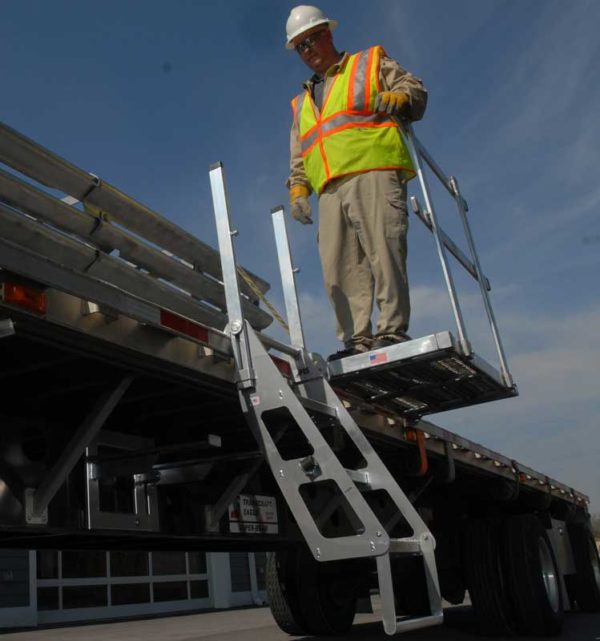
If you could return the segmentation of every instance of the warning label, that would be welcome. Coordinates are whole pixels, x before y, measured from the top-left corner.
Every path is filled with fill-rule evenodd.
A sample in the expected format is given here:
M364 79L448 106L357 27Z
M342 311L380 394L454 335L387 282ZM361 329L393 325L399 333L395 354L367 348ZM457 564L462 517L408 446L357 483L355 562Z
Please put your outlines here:
M278 528L277 509L275 497L256 495L240 495L234 503L230 504L229 509L230 532L235 533L264 534L278 534Z

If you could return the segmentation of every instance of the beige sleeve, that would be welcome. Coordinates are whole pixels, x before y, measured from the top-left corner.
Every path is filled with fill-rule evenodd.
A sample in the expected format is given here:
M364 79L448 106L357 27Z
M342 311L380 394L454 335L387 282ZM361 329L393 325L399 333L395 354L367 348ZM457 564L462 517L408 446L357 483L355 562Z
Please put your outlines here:
M292 121L292 125L290 133L290 175L286 183L288 189L295 184L305 184L312 193L312 191L305 174L301 151L300 137L297 123L295 117Z
M423 117L427 103L427 92L421 80L405 70L394 60L382 54L380 65L380 77L381 89L384 91L405 92L410 96L411 108L410 119L415 122Z

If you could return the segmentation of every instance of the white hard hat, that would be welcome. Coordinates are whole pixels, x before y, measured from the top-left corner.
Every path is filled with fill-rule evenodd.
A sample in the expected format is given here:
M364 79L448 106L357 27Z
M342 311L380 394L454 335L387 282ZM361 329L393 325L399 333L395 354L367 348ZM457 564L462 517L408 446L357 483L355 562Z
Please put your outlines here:
M337 21L328 19L321 10L314 6L308 5L299 5L291 10L290 14L286 23L286 34L287 38L286 49L293 49L292 40L304 32L322 24L327 25L331 31L337 27Z

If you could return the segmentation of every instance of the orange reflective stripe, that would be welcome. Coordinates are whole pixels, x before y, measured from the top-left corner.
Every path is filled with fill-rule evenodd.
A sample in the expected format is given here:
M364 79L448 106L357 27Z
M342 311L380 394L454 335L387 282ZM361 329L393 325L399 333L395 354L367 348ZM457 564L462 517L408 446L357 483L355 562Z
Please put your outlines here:
M397 127L396 123L390 122L348 122L350 123L343 124L327 132L323 137L327 137L339 132L340 131L352 128L376 128Z
M379 127L397 127L397 124L392 121L387 114L381 113L372 113L367 115L345 112L339 112L322 123L318 132L313 129L310 135L304 136L301 140L301 147L303 156L309 153L314 146L320 139L325 138L341 130L353 127L362 127L366 128Z
M302 156L304 157L309 154L317 143L321 144L323 140L327 139L328 137L341 131L353 128L392 128L398 126L392 122L367 122L363 121L361 122L350 122L339 125L326 132L324 132L322 136L313 138L309 143L302 147Z

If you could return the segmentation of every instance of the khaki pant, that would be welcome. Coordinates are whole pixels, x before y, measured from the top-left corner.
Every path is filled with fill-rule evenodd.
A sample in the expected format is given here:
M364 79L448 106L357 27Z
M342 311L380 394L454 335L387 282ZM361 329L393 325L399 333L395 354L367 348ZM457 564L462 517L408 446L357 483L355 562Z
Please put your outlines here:
M326 290L334 308L337 319L337 336L345 343L372 338L371 317L374 299L379 310L375 335L393 334L406 331L409 323L410 308L406 267L407 244L406 240L408 225L406 203L406 186L400 173L392 170L367 172L336 180L327 186L319 198L319 248Z

